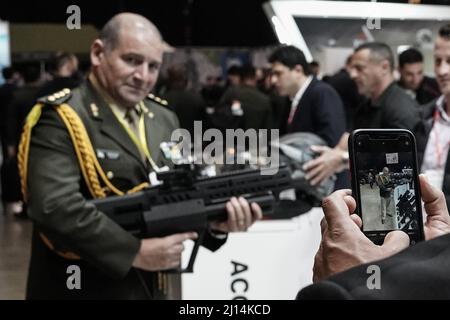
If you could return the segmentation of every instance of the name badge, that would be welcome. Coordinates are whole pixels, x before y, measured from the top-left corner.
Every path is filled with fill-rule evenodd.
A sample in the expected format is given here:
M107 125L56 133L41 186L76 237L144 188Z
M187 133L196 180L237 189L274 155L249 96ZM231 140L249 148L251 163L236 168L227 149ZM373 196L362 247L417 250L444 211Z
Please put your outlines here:
M96 149L97 158L99 159L103 159L116 160L120 158L120 152L115 150L101 149Z

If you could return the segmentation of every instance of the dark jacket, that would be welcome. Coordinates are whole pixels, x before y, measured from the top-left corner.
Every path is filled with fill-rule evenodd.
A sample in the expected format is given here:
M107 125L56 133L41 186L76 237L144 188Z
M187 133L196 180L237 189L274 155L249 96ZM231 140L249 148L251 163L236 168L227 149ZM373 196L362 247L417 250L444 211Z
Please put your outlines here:
M436 104L437 98L435 100L424 106L422 109L421 115L422 121L419 122L414 131L416 139L417 149L418 167L420 171L422 165L424 157L425 150L427 145L430 133L434 123L433 115L436 109ZM442 189L445 195L448 209L450 206L450 149L449 151L444 171L443 188Z
M84 80L82 77L76 74L70 77L57 77L43 84L39 90L37 94L37 98L43 97L54 93L64 89L64 88L73 89L79 86Z
M17 90L17 86L9 83L4 83L0 88L0 139L2 146L2 154L5 159L7 152L7 134L8 136L7 129L7 124L9 119L10 107L10 103L13 97L14 92Z
M297 299L307 300L314 299L382 299L450 299L450 278L448 268L450 264L450 233L432 240L419 243L389 258L355 267L347 271L335 275L325 280L309 286L301 290L297 295ZM368 267L372 265L379 267L380 283L379 288L369 289L368 284L376 284L374 278L368 278L375 275L374 269Z
M37 99L37 93L39 89L39 85L31 85L27 84L20 88L15 91L9 106L9 110L7 128L7 135L6 139L9 146L16 146L19 142L20 137L22 130L23 124L25 120L27 115L30 111L34 105Z
M165 293L161 286L161 277L156 273L143 272L133 268L132 263L140 247L140 241L86 201L91 197L80 171L78 162L71 139L65 126L55 109L56 105L66 103L74 109L81 119L86 129L101 166L112 182L119 190L126 191L139 184L148 180L149 166L143 161L137 148L103 99L88 82L82 85L63 98L41 99L45 104L39 121L32 131L28 167L28 213L34 224L31 257L27 288L27 299L130 299L165 298ZM163 156L159 149L160 142L169 141L173 130L178 127L178 121L175 115L165 107L148 97L143 102L147 108L143 110L148 147L155 163L159 166L164 164ZM37 232L43 232L57 245L80 256L82 260L70 260L62 258L46 246ZM67 269L70 265L78 265L81 270L81 290L69 290L66 285L68 276ZM210 249L218 249L226 240L216 240L207 235L206 243Z
M346 116L347 130L350 131L353 126L354 113L356 109L362 102L365 98L358 93L358 89L356 84L351 78L349 74L344 67L337 73L328 79L327 83L330 84L337 92L342 100Z
M391 196L391 192L393 187L393 183L391 182L390 177L384 177L384 176L380 174L381 175L377 176L377 184L379 188L379 191L380 197L388 198Z
M364 103L356 110L353 129L365 128L382 129L390 129L395 128L413 130L420 121L419 108L418 104L402 89L393 81L384 91L377 101L368 101Z
M429 78L431 77L424 76L424 77L421 83L415 92L415 99L419 105L424 105L429 103L440 96L440 91L439 86L437 82L434 78ZM403 88L404 88L401 81L398 81L399 86Z
M195 92L190 91L186 89L170 89L162 96L167 100L169 104L174 110L179 120L180 124L180 128L186 129L190 132L192 139L194 135L194 121L204 121L206 116L205 111L206 106L201 95Z
M250 129L270 129L272 125L272 112L271 103L269 97L257 89L257 88L246 85L237 86L228 88L221 99L220 104L223 105L231 106L235 100L240 102L243 113L242 118L238 127L245 130Z
M334 147L339 141L346 128L345 116L341 99L334 89L329 85L314 78L305 91L299 102L292 121L290 125L287 125L287 133L298 132L311 132L321 137L330 147Z

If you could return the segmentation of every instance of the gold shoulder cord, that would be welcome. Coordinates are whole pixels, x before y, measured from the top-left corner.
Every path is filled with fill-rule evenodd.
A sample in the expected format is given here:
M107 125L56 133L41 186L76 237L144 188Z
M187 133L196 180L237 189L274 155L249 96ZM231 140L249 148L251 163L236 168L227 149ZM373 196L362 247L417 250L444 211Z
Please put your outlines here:
M84 179L93 198L102 198L106 197L106 191L109 190L118 195L123 195L126 193L133 193L139 191L150 185L147 183L142 183L131 189L126 192L124 192L115 187L107 177L100 165L97 158L93 147L83 123L75 111L67 104L62 104L55 107L58 114L63 121L68 131L72 141ZM21 182L21 188L24 200L27 201L27 173L29 152L32 128L37 124L42 112L43 104L36 104L27 117L23 130L18 150L18 165ZM49 239L42 233L39 234L48 247L59 255L67 259L81 259L78 255L72 252L65 252L57 251ZM101 186L100 178L103 183L104 187Z

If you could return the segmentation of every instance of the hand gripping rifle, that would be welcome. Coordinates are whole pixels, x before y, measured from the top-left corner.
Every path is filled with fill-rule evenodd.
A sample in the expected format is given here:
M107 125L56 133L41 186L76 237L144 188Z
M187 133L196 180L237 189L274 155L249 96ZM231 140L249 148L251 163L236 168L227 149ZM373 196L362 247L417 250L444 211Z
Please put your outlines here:
M103 212L129 232L140 238L160 237L182 232L193 231L198 232L199 236L194 245L188 265L185 269L177 269L178 272L192 272L197 252L207 230L209 221L223 221L227 220L226 203L233 196L242 196L250 202L255 202L259 204L265 218L288 218L310 210L311 205L307 205L304 198L302 202L286 201L280 201L280 193L287 189L295 188L290 169L284 165L280 166L275 174L265 176L263 171L268 169L246 169L228 172L217 176L209 177L198 177L195 172L187 165L182 165L173 170L165 172L159 172L157 175L162 184L145 189L139 192L122 196L114 196L91 201L99 211Z

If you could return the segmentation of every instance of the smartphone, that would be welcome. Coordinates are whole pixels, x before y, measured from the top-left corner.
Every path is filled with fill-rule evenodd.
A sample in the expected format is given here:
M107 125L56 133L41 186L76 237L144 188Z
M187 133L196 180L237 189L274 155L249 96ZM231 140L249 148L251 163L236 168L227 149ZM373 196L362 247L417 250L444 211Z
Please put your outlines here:
M357 205L357 213L363 221L362 230L366 236L376 244L382 244L386 235L392 230L401 230L408 234L412 245L424 239L423 221L420 188L418 177L415 136L409 131L402 129L360 129L352 132L348 142L352 189Z

